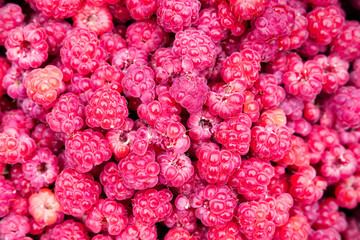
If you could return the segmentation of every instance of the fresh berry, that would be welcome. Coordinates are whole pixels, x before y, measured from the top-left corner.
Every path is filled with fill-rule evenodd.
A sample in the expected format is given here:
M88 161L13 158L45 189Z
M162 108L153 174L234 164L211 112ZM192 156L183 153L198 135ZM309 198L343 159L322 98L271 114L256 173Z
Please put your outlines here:
M0 196L0 201L1 205L0 210L0 217L5 217L7 214L8 216L11 201L14 199L16 195L16 191L9 180L5 179L1 174L0 179L0 188L2 193Z
M312 232L310 236L309 235L309 240L319 240L323 239L336 240L341 240L341 236L339 232L338 232L333 228L329 227L331 228L324 229L320 229Z
M19 5L11 3L9 3L0 8L0 37L0 45L4 45L5 42L9 35L9 32L13 29L20 25L24 20L24 15L23 15L21 7Z
M307 239L310 234L311 228L306 218L302 215L296 215L291 217L287 223L282 226L279 227L276 231L274 239L278 240L293 239Z
M13 213L8 215L0 221L0 239L12 240L16 240L21 239L26 236L26 235L30 230L30 224L28 217L20 215L14 214Z
M234 13L241 19L246 20L250 20L261 15L265 11L266 7L269 2L269 0L249 0L245 1L235 0L230 0L230 6L234 9Z
M341 233L342 232L346 230L348 223L347 225L346 217L344 212L339 211L339 207L334 198L326 198L321 200L320 205L319 216L315 223L313 224L313 228L318 229L330 228L331 227Z
M78 0L72 1L68 0L62 1L64 0L50 0L52 1L44 0L33 0L36 4L36 8L40 10L45 16L50 17L57 19L63 19L72 17L81 7L82 0Z
M116 240L126 240L130 239L143 240L156 240L157 238L157 230L156 226L152 224L148 225L148 224L142 222L141 219L137 219L132 214L129 218L129 223L125 230L119 235L116 238Z
M205 32L212 40L215 44L219 43L227 37L228 33L228 32L227 28L223 27L221 24L221 19L220 15L217 10L218 9L212 8L205 8L200 11L199 17L199 21L197 27L198 30L201 30Z
M215 116L210 113L208 109L204 108L203 109L195 113L191 114L190 115L187 121L187 126L189 129L189 134L190 138L194 141L201 141L210 140L215 131L216 126L221 122L220 118Z
M48 237L44 240L68 239L74 238L72 239L74 240L89 240L89 236L86 234L84 226L80 223L73 220L67 220L62 223L57 225L50 229L47 233Z

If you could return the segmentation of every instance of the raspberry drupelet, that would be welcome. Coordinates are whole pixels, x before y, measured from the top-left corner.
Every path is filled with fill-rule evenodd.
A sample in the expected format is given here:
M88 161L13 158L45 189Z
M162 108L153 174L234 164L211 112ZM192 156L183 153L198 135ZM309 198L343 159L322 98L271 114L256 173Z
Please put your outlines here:
M4 45L5 41L8 37L10 31L20 25L24 20L24 15L23 15L21 7L19 5L11 3L9 3L0 8L0 45Z
M239 229L238 225L235 223L236 222L230 221L223 227L213 226L215 227L210 227L207 234L208 234L208 239L211 240L222 240L231 239L238 240L242 240Z

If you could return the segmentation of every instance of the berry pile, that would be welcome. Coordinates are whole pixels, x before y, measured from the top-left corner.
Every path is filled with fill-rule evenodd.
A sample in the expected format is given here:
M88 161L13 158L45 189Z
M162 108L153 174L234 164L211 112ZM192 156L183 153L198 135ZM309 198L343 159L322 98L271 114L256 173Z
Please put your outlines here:
M0 0L0 240L310 240L360 240L360 21L354 20L360 13L360 1L320 0L26 0L22 1Z

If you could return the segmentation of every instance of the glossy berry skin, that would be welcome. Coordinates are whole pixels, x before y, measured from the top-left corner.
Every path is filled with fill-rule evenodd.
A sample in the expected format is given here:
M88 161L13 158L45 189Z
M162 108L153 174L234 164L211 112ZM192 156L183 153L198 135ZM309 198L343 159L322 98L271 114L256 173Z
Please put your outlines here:
M292 145L290 149L285 155L278 163L285 166L290 165L297 167L306 166L310 164L310 156L308 144L303 140L303 138L293 135L292 134L291 139Z
M197 150L196 155L198 160L197 165L199 172L200 177L208 182L208 183L221 185L226 183L231 175L234 173L235 169L239 167L241 162L241 158L239 154L233 153L227 150L221 150L213 148L207 146L203 146Z
M75 70L82 75L86 75L92 72L102 64L107 58L107 54L101 45L97 35L86 28L74 28L66 37L63 42L62 47L60 50L61 59L64 65L71 68Z
M274 239L278 240L287 239L307 239L310 234L311 227L310 226L307 221L306 217L302 215L296 215L291 217L287 223L277 229Z
M212 41L210 37L206 35L203 31L190 28L192 29L187 29L183 31L178 32L175 37L174 44L172 50L173 54L178 57L183 57L181 58L186 59L192 63L192 67L200 71L213 67L215 65L216 53L215 45Z
M166 235L165 234L164 240L180 240L184 239L195 240L195 237L192 237L190 233L186 230L174 228L172 229L170 229Z
M117 129L121 127L125 120L128 115L128 110L125 97L121 96L119 92L105 86L95 91L94 95L91 98L88 105L85 108L86 122L88 126L93 127L101 127L104 129Z
M21 24L24 20L24 15L23 15L21 7L19 5L11 3L9 3L0 8L0 37L0 45L4 45L5 42L11 30L15 28Z
M347 178L341 180L336 186L335 192L336 200L336 201L340 207L344 207L350 209L352 209L356 207L360 201L360 176L358 175L354 175Z
M257 92L258 96L258 97L261 102L262 107L266 109L269 108L276 107L285 99L286 93L283 87L281 87L277 84L279 84L280 80L276 75L272 74L260 74L259 77L258 81L255 82L255 88Z
M220 118L215 116L210 113L208 109L204 108L203 109L195 113L190 115L187 121L187 126L190 130L189 129L189 134L190 138L194 141L200 141L209 140L214 132L215 131L215 127L221 122Z
M331 43L333 38L338 35L345 21L345 17L344 14L340 8L335 6L329 6L327 7L317 7L307 14L308 23L309 23L308 27L310 38L314 39L318 43L322 45L327 45Z
M125 0L125 2L126 6L129 11L131 17L135 20L140 20L150 18L156 11L158 7L158 3L156 1L146 0Z
M0 239L16 240L21 239L26 236L26 235L30 230L30 226L28 217L12 213L3 218L0 222Z
M144 223L144 224L151 225L164 220L169 217L173 210L170 201L172 200L173 196L170 190L164 189L159 191L150 188L150 189L139 191L135 194L134 198L132 201L133 213L136 219Z
M94 181L92 176L88 174L78 172L72 169L65 169L58 177L55 183L55 193L58 200L61 205L63 213L77 217L81 216L88 210L98 201L101 191L101 187L99 183Z
M130 239L139 240L156 240L157 238L157 229L155 225L151 224L150 225L142 222L138 219L131 215L129 218L129 223L125 230L120 234L121 235L116 236L116 240L126 240Z
M336 229L329 227L331 228L324 229L320 229L313 232L311 234L309 237L310 240L319 240L323 239L336 240L340 240L342 239L340 233L335 230Z
M222 227L215 226L209 228L208 235L209 240L217 240L215 239L224 240L228 239L237 240L242 240L239 229L238 225L235 222L231 221L226 224L226 226Z
M172 32L176 33L190 27L198 21L201 4L198 0L160 0L158 3L159 6L156 13L157 17L157 23L167 32Z
M227 28L223 27L221 24L221 18L216 8L203 8L200 12L199 17L199 21L197 27L198 30L200 30L204 31L207 35L211 37L212 41L217 44L219 43L227 37L228 32Z
M135 191L131 188L129 188L124 184L124 180L120 177L120 175L117 164L113 162L110 162L105 165L103 170L100 175L100 181L103 187L103 189L107 197L112 200L117 200L122 201L120 200L128 199L132 197Z
M172 213L168 218L164 220L164 224L169 228L177 228L177 229L181 228L188 231L192 233L196 230L197 224L197 219L195 215L195 209L190 208L188 209L183 209L179 210L176 206L176 199L175 202L175 207Z
M226 28L230 30L233 36L239 36L243 35L245 31L248 26L248 22L240 19L236 16L233 10L233 9L227 1L223 1L218 4L218 11L220 18L221 25ZM231 37L231 36L232 35L228 36Z
M275 174L273 167L269 163L256 158L251 158L248 160L243 160L239 167L230 177L228 184L230 186L237 189L238 193L248 200L256 200L265 196L268 191L267 187L269 184L271 179Z
M250 20L261 15L264 12L269 1L267 0L254 0L244 1L234 0L230 0L230 6L234 8L234 13L241 19L246 20Z
M109 145L102 134L91 129L88 129L82 132L80 131L74 133L66 139L65 144L65 154L68 159L68 163L74 168L78 171L83 173L88 172L95 166L99 165L103 162L108 161L111 157L112 154L109 148Z
M105 230L111 235L116 235L120 234L122 230L124 230L127 225L128 221L125 208L121 203L117 203L116 201L108 199L100 199L89 211L86 218L85 223L86 227L90 229L93 233L98 233L103 230Z
M16 191L9 180L6 179L2 176L0 176L0 188L2 193L0 196L0 217L6 217L4 216L8 215L11 201L12 200L14 199L16 195Z
M86 232L84 226L80 223L73 220L67 220L62 223L57 225L53 228L49 230L47 239L51 240L60 239L69 239L73 238L75 240L89 240L89 237Z
M220 186L210 184L203 187L198 187L189 199L190 206L196 209L195 212L196 217L206 226L223 226L232 219L235 209L237 205L237 198L236 193L227 186L226 185Z
M68 1L70 0L61 1L63 0L53 0L49 1L45 0L35 0L36 6L36 8L40 10L45 16L54 18L59 20L71 17L78 11L81 7L82 0Z
M8 60L17 64L23 69L36 68L40 67L42 63L46 61L48 57L48 45L46 41L47 37L45 29L39 26L38 24L31 23L25 26L20 26L12 30L5 42L6 53Z
M107 33L105 33L100 36L100 41L101 45L110 55L110 59L112 58L112 54L113 54L121 49L126 48L126 42L124 38L118 34L111 32Z

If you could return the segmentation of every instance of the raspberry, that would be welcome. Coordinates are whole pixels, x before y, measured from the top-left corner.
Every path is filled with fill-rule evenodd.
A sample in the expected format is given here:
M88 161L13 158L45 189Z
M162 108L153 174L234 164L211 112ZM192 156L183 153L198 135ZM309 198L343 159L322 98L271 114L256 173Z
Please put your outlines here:
M230 6L234 9L234 13L241 19L246 20L250 20L261 15L265 10L269 2L269 0L248 0L244 1L234 0L230 0Z
M126 104L126 99L118 92L110 88L105 86L95 91L94 95L91 98L88 105L85 108L86 122L88 126L93 127L101 127L104 129L116 129L121 127L125 121L125 119L128 115L128 110Z
M148 53L154 52L166 43L169 37L159 25L157 25L155 21L151 20L145 20L141 21L138 21L130 25L129 26L126 31L126 37L128 46L143 50Z
M208 233L208 237L210 240L214 240L216 239L221 240L232 239L236 240L240 240L242 239L239 232L239 228L236 223L231 221L232 222L228 222L225 227L220 227L214 226L216 227L210 227Z
M313 103L309 102L306 102L304 108L304 118L312 123L315 123L319 121L320 117L320 110L318 106Z
M157 161L160 167L160 171L159 182L166 186L173 187L180 187L192 177L194 173L194 169L191 163L191 159L184 154L178 154L171 152L162 152L157 155Z
M209 89L207 85L207 81L205 77L199 76L194 77L188 76L184 76L175 78L169 90L171 95L175 100L177 102L183 107L190 113L195 113L199 111L202 107L206 99L206 95Z
M81 216L88 210L98 201L101 191L101 187L99 183L94 181L92 176L84 173L80 173L75 170L71 169L65 169L57 178L55 184L55 193L58 200L61 205L63 213L77 217Z
M277 195L277 197L266 197L265 200L269 205L270 207L270 212L267 219L271 219L274 223L276 227L278 227L284 225L289 219L289 210L293 207L294 201L290 194L286 193L282 193Z
M88 228L94 233L98 233L102 230L106 230L110 235L116 235L120 234L122 230L124 230L127 225L128 221L126 214L125 207L121 203L117 203L116 201L108 199L101 199L88 211L85 223Z
M338 2L338 0L308 0L304 1L312 5L317 6L321 6L336 5Z
M316 201L311 204L303 204L299 202L295 202L294 206L293 207L290 212L293 215L302 215L306 217L309 224L311 225L316 221L319 216L319 210L320 206L318 201Z
M106 236L101 234L98 234L94 236L91 240L112 240L114 239L110 236Z
M251 121L247 115L242 113L237 116L236 118L232 118L224 121L217 126L215 133L215 137L216 141L223 145L227 150L236 152L241 155L245 155L249 150L251 137L250 133Z
M187 126L189 129L189 134L190 138L194 141L201 141L210 140L215 131L216 126L221 122L220 118L215 116L210 113L208 109L204 108L203 109L195 113L190 114L189 118L187 120Z
M85 3L79 11L72 17L73 23L73 28L88 28L92 32L96 33L99 36L106 32L110 32L113 28L112 16L107 6L103 6L99 7L91 5L92 4Z
M170 190L165 189L158 191L154 189L146 189L148 190L138 191L135 195L132 201L133 213L136 219L144 223L149 225L154 224L158 222L164 221L166 218L170 216L173 210L170 201L172 200L173 196Z
M12 183L1 175L0 178L0 188L2 193L0 196L0 217L5 217L7 214L8 216L11 201L16 197L16 191L12 185Z
M132 64L136 62L143 65L147 65L147 61L148 55L145 51L134 48L136 47L133 47L129 48L124 48L113 54L113 57L111 63L114 66L119 68L120 69L126 69Z
M199 17L199 21L197 27L198 30L201 30L209 36L215 44L218 44L227 37L228 33L228 29L221 25L221 19L220 15L217 10L218 9L212 8L205 8L200 11Z
M12 240L16 240L21 239L26 236L26 235L30 230L29 219L25 216L18 215L12 213L7 216L0 221L0 238L3 239Z
M37 189L47 186L55 182L57 176L59 172L58 161L57 157L52 153L50 149L46 148L37 149L33 156L26 161L22 166L23 173L25 178L30 181L31 185Z
M190 61L195 69L199 71L205 70L206 68L210 68L215 65L216 53L216 48L210 37L206 35L203 31L191 28L186 30L177 32L174 42L172 50L174 55ZM189 1L185 0L183 1Z
M243 160L241 164L237 170L231 175L228 183L230 187L236 188L239 194L240 194L248 200L256 200L265 196L268 191L266 186L270 184L270 179L275 175L273 167L267 162L262 161L256 158L252 158L248 160Z
M179 229L173 228L175 229L170 229L166 235L165 234L164 240L178 240L187 239L191 240L195 239L195 237L191 237L191 235L187 230Z
M37 193L32 194L29 198L29 212L36 222L40 224L49 225L56 223L61 214L61 206L59 202L57 200L55 195L51 190L47 188L43 188Z
M150 225L143 223L138 219L133 216L129 216L129 223L127 227L121 234L116 237L116 240L126 240L130 239L143 240L156 240L157 238L157 230L155 225Z
M236 16L235 15L233 9L226 1L223 1L219 3L218 8L218 12L220 17L221 25L226 28L230 30L233 36L242 36L248 26L247 22L240 19ZM231 35L228 36L231 37Z
M83 225L80 223L73 220L67 220L62 223L57 225L53 228L49 230L48 234L48 238L44 240L68 239L79 240L89 240L89 238L86 233Z
M345 213L338 210L339 208L338 204L336 203L335 199L331 198L324 198L320 203L320 214L313 226L314 229L324 229L332 227L340 233L346 230L348 224L347 223Z
M360 57L360 51L359 53L360 45L360 23L356 21L345 21L345 22L342 28L337 36L335 37L330 45L330 52L338 54L341 58L347 61L353 61L358 58Z
M59 140L59 134L55 133L48 125L41 123L40 123L36 125L31 134L31 136L35 141L38 148L42 148L43 147L51 149L55 153L59 153L63 146L63 142Z
M181 72L183 70L182 61L172 53L172 49L170 48L159 48L153 55L151 59L151 65L154 70L156 74L156 81L163 83L168 82L166 81L170 79L174 76L178 76Z
M343 233L344 238L345 240L349 240L353 239L358 240L358 238L360 231L358 223L356 219L356 218L353 217L348 219L348 227Z
M197 224L197 219L195 215L195 209L191 209L193 208L179 210L178 208L174 208L173 212L172 213L168 218L164 220L164 223L168 228L183 229L192 233L196 230Z
M97 68L103 63L104 63L107 57L107 53L106 52L101 45L99 40L95 33L85 28L74 28L66 37L63 42L62 46L60 50L61 59L64 65L72 68L81 74L86 75L92 72Z
M309 240L319 240L323 239L336 240L340 240L342 239L340 234L333 228L328 228L326 229L320 229L311 233L310 237L309 235Z
M121 0L88 0L87 2L95 6L103 6L109 4L115 4L119 2Z
M199 172L200 177L207 181L208 183L213 184L217 184L219 185L226 184L229 178L240 165L241 161L241 157L237 154L231 152L227 150L220 150L206 146L202 146L197 150L196 155L198 160L197 165Z
M185 30L193 25L197 24L198 21L201 4L198 0L160 0L158 3L158 7L156 15L157 15L157 23L167 32L172 32L176 33Z
M112 54L122 49L127 47L125 39L123 39L120 35L115 33L109 32L110 33L105 33L100 36L100 41L101 45L110 55L110 59L112 59Z
M60 0L53 0L49 1L45 0L34 0L35 3L38 10L40 10L45 16L54 18L55 19L60 20L62 19L69 18L75 15L78 10L80 10L81 6L82 0L77 0L73 1L65 0L66 1Z
M128 9L125 5L124 0L122 0L117 3L108 5L110 11L115 21L120 23L124 23L132 19L132 18Z
M274 239L279 240L284 239L307 239L310 234L311 228L306 218L302 215L296 215L291 217L287 223L282 226L279 227L276 231Z
M310 164L310 157L309 148L306 142L300 137L299 137L292 135L291 138L292 145L290 149L285 155L279 162L279 164L287 166L288 165L299 167L306 166Z
M17 64L23 69L36 68L40 67L42 63L46 61L48 57L48 45L46 41L47 35L45 29L34 23L31 23L25 26L20 26L12 30L5 42L6 53L8 60Z
M149 18L155 13L158 7L157 4L157 2L146 0L125 0L125 2L127 9L128 9L131 16L134 20L140 20L144 19Z
M267 109L268 108L276 107L280 105L281 102L285 99L286 95L284 88L283 88L278 85L280 81L278 77L276 75L272 74L267 74L263 73L259 75L259 79L255 83L255 89L256 89L260 99L262 107Z
M298 14L295 17L295 21L290 35L289 36L279 37L279 43L278 43L281 50L286 50L297 49L299 48L305 43L309 36L309 32L307 28L308 26L308 21L306 17Z
M0 129L5 129L3 128L10 127L15 128L26 131L27 132L34 127L34 123L33 119L29 117L20 109L15 109L13 110L7 111L2 115Z
M4 45L5 42L9 35L9 32L13 29L14 29L22 23L23 23L24 19L24 15L23 15L21 7L19 5L11 3L9 3L0 8L0 38L0 45Z
M314 39L318 43L322 45L327 45L331 43L333 38L337 36L340 32L343 25L345 21L345 14L343 13L341 8L334 6L329 6L327 7L318 7L314 9L307 14L308 23L308 27L310 38Z
M9 127L5 127L0 133L0 162L3 163L13 164L18 163L25 163L30 156L32 155L36 148L35 141L31 138L24 132L16 128Z
M22 169L22 165L18 164L16 164L12 166L10 172L10 180L12 183L12 184L18 195L26 199L27 198L34 192L37 190L35 188L31 186L30 181L24 178L24 175Z
M237 213L237 222L240 228L240 232L244 234L246 238L251 239L256 239L271 240L275 232L275 226L274 222L266 218L270 212L270 207L268 203L263 200L259 201L250 201L241 203L238 208Z
M292 175L290 179L290 187L289 192L294 198L296 200L304 204L310 204L318 200L322 197L324 189L327 187L327 183L324 178L320 176L316 176L316 170L311 166L304 166L299 168L297 172Z
M245 91L245 102L243 108L243 113L244 113L249 116L249 117L253 123L258 121L260 113L260 104L253 98L255 98L254 94L249 91Z
M335 193L336 199L336 200L340 207L344 207L350 209L351 209L355 208L360 201L360 176L358 175L354 175L342 180L336 185Z
M12 200L10 204L10 213L14 213L20 215L28 215L29 211L29 203L27 198L23 198L18 195L15 195L17 196L13 199Z

